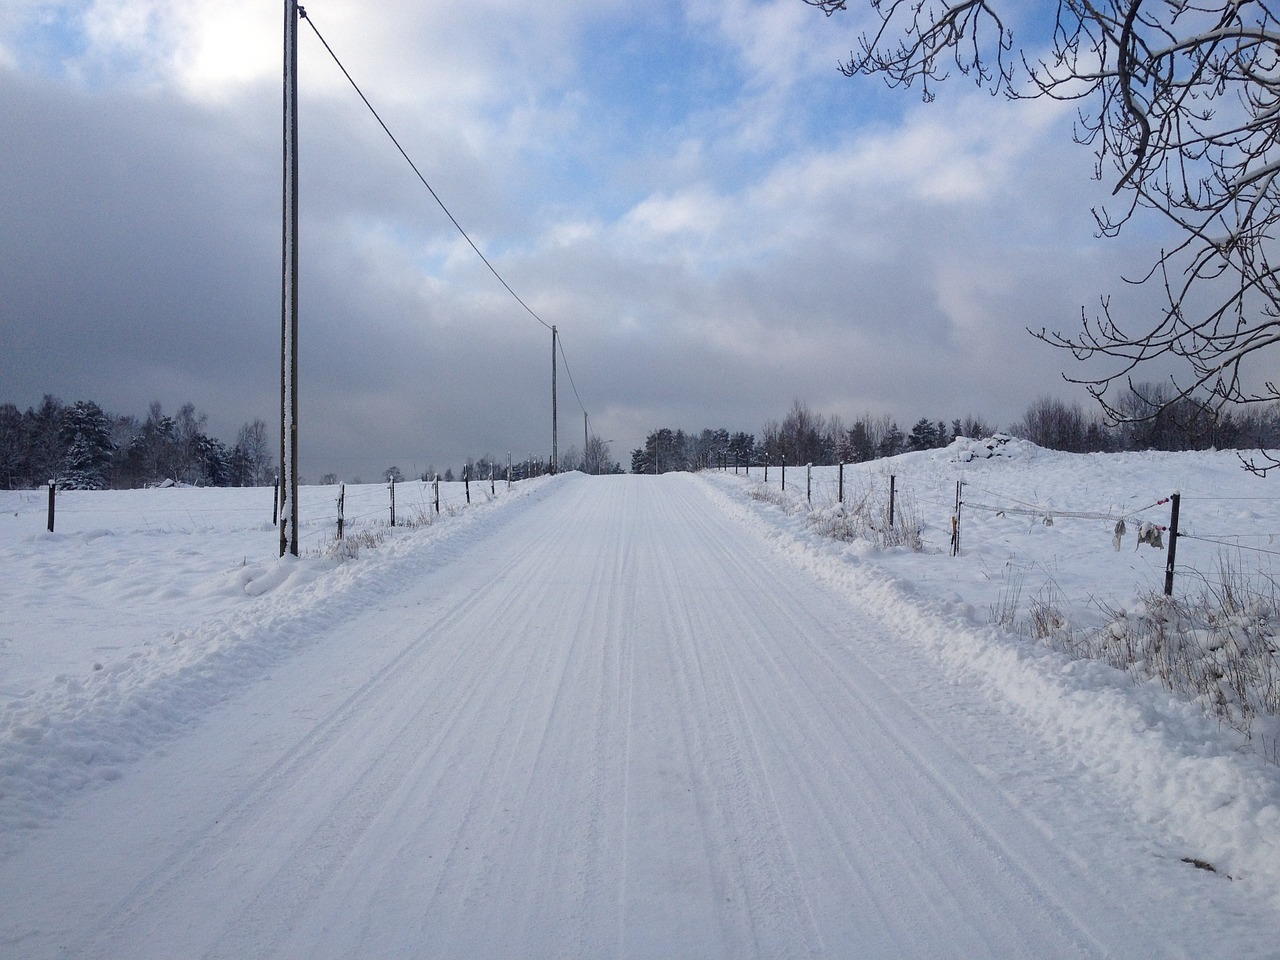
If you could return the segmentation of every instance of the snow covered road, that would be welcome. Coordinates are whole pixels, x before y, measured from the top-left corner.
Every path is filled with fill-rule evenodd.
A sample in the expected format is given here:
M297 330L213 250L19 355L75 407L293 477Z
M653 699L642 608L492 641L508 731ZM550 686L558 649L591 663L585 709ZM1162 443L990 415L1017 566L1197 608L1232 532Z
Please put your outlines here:
M338 625L106 785L83 793L0 862L0 955L8 957L1135 957L1280 956L1275 908L1221 875L1197 869L1068 769L1057 769L1036 741L979 692L954 683L896 627L860 609L785 561L757 531L722 512L704 482L689 476L591 478L563 476L496 516L449 567L430 569L358 616Z

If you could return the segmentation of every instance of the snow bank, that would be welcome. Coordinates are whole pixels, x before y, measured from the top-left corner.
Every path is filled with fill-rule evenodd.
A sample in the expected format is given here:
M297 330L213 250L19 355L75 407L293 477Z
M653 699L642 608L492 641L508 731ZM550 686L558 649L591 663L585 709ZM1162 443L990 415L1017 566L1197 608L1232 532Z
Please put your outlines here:
M415 529L388 527L385 484L347 487L348 532L376 530L388 540L347 562L326 558L334 527L329 517L336 488L302 488L304 557L275 558L278 537L269 521L270 490L226 490L166 489L69 493L61 502L56 534L44 532L46 498L32 493L2 493L5 536L0 552L6 572L0 596L8 621L0 632L0 850L14 841L13 832L40 824L77 790L119 777L120 769L310 643L322 630L361 613L427 569L446 564L518 501L546 494L550 477L502 489L495 499L473 484L474 507L466 508L463 484L442 485L443 511L438 521ZM405 483L397 488L402 521L427 492Z
M975 517L966 542L976 545L952 559L939 542L946 520L924 523L928 548L919 552L832 543L806 523L805 484L789 485L790 505L751 492L760 479L703 473L726 510L760 530L790 560L875 613L902 637L925 648L956 680L978 685L1084 776L1118 797L1139 816L1230 877L1261 885L1280 905L1280 769L1261 758L1240 735L1153 682L1136 684L1130 675L1095 661L1074 660L990 622L1015 588L1007 572L1016 567L1031 591L1033 575L1050 584L1066 614L1086 619L1078 608L1089 602L1129 602L1162 571L1164 553L1129 546L1119 553L1101 539L1110 526L1093 520L1047 526L1025 517ZM1113 510L1119 517L1153 497L1152 480L1224 497L1212 519L1208 503L1194 505L1197 522L1221 524L1243 513L1280 531L1280 517L1265 496L1236 501L1225 497L1263 492L1230 454L1063 455L1019 442L999 443L993 458L967 458L971 443L961 440L948 450L914 454L846 471L846 485L879 485L889 471L922 502L922 513L950 512L945 497L959 479L1017 494L1021 502L1068 508ZM831 488L823 486L813 509L830 510Z

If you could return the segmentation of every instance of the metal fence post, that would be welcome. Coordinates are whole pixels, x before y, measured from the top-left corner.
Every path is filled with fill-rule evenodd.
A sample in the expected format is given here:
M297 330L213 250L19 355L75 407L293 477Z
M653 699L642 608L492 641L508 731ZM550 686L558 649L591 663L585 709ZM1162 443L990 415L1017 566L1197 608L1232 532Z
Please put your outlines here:
M1172 493L1171 498L1171 515L1169 531L1169 540L1164 591L1165 596L1172 596L1179 523L1180 499L1180 493Z

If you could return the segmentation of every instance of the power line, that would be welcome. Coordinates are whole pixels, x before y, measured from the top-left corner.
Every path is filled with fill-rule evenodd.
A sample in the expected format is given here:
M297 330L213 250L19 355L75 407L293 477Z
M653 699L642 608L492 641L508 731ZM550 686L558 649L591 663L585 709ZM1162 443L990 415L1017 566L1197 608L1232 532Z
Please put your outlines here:
M370 112L423 185L460 234L496 279L530 316L549 331L553 327L540 317L512 288L467 233L442 200L380 116L303 8L298 6L299 16L307 23ZM560 355L576 399L585 414L586 409L578 393L564 350L562 336L558 339Z
M558 345L560 356L573 391L581 409L585 413L587 412L579 396L564 350L562 336L558 340Z

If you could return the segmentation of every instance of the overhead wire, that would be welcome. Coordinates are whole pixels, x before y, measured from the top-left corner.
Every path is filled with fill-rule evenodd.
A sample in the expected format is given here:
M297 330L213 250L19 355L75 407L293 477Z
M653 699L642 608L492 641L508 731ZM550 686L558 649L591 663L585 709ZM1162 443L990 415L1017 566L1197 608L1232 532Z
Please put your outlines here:
M585 414L586 410L577 391L563 348L563 340L553 326L547 322L520 297L472 239L443 201L381 117L335 52L321 33L303 7L298 5L299 18L306 22L362 101L417 177L458 232L501 285L530 316L548 330L557 333L559 352L575 396Z

